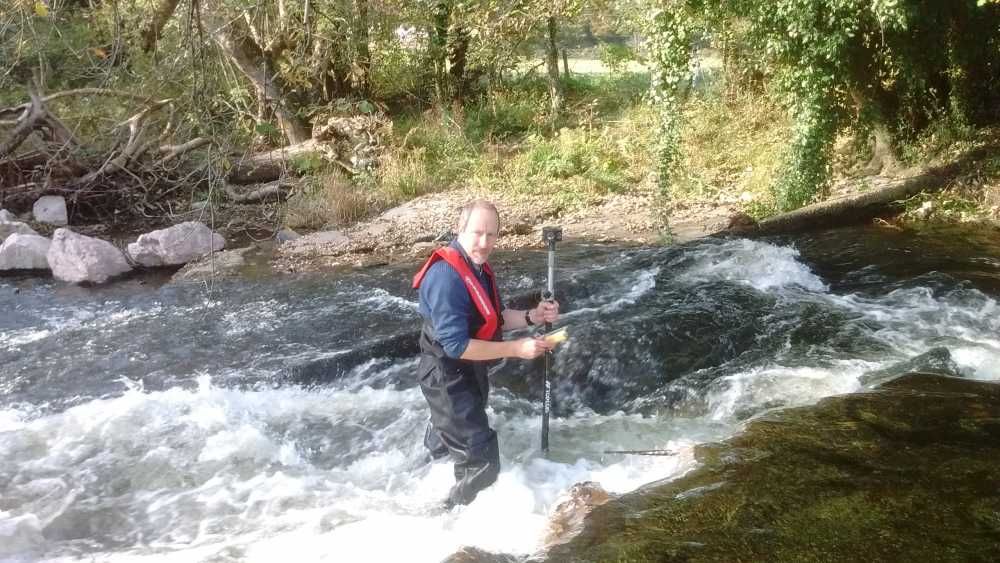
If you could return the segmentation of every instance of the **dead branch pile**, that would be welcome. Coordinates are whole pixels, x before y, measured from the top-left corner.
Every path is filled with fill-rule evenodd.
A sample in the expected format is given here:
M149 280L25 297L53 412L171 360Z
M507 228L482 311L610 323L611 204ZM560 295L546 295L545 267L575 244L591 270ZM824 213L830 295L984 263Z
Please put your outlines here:
M373 168L387 124L383 119L368 116L332 118L314 129L312 140L242 158L227 155L228 170L224 178L211 174L211 158L185 159L185 155L214 144L212 139L200 137L180 142L174 140L175 113L172 99L154 100L126 92L96 88L85 88L46 95L33 91L28 102L0 110L0 207L19 212L27 210L43 195L64 195L72 223L112 223L146 217L168 217L179 211L177 207L189 201L193 190L207 188L210 182L220 187L219 193L233 203L242 204L284 201L296 187L294 160L311 155L336 164L352 174ZM99 150L79 140L46 106L56 98L96 95L120 97L136 104L141 110L111 129L112 148Z
M200 137L180 143L172 142L173 117L172 100L153 100L125 92L95 88L84 88L43 96L37 91L30 92L30 102L0 110L0 126L13 127L0 143L0 206L17 212L26 210L42 195L63 195L71 214L80 222L111 222L130 216L168 215L172 201L188 193L204 174L181 164L181 156L210 144L210 139ZM57 98L84 95L115 96L142 103L142 109L126 120L114 126L111 133L116 140L109 151L99 151L81 141L47 108L47 104ZM150 116L165 111L170 111L166 126L158 132L150 125Z

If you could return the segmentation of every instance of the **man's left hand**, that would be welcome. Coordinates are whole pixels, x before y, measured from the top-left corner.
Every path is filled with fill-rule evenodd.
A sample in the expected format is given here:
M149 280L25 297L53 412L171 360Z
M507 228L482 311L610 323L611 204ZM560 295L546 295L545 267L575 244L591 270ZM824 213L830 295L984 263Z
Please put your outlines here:
M550 323L557 322L559 314L559 303L554 300L550 301L541 301L538 306L530 312L531 319L535 324Z

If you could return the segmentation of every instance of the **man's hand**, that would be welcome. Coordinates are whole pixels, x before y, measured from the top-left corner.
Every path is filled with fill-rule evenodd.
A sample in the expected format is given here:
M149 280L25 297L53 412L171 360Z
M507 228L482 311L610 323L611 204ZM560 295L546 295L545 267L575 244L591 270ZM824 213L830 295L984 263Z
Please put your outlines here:
M543 301L539 303L537 307L531 310L529 314L533 323L538 324L547 323L553 323L558 320L559 312L559 303L554 300L550 301Z
M535 359L553 348L553 346L540 337L526 337L513 341L515 348L517 357L524 359Z

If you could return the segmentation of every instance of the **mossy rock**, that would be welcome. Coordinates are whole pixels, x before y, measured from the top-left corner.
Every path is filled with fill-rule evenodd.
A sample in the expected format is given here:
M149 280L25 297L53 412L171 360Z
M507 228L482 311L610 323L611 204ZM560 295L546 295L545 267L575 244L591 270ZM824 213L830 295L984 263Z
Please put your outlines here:
M701 466L680 479L643 488L593 510L579 537L550 551L547 561L838 561L999 561L1000 553L1000 385L926 373L910 373L872 391L828 398L816 405L777 412L750 422L744 432L723 443L701 446L697 453Z

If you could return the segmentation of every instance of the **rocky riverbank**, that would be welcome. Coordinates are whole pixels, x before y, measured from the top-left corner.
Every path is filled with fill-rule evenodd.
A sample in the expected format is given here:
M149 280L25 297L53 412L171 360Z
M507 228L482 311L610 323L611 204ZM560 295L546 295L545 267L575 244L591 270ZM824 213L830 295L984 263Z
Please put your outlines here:
M289 272L317 271L342 266L368 266L423 257L453 230L459 206L474 198L485 198L495 202L501 214L501 236L497 244L500 249L542 248L541 229L547 225L561 225L566 240L643 245L685 241L725 230L739 213L735 205L709 201L663 206L654 194L612 194L589 206L567 209L557 201L539 196L455 190L426 195L389 210L376 217L341 230L321 231L300 237L279 246L274 261L277 270Z

